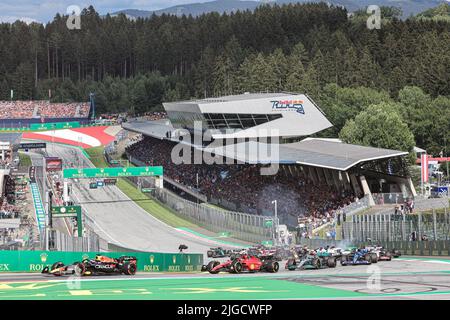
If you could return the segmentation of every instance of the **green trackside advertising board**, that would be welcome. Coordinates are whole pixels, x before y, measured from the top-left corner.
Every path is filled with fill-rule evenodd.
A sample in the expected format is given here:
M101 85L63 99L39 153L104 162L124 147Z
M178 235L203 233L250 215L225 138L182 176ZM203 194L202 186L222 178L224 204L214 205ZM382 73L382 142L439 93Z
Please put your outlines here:
M51 213L52 211L52 215L56 215L59 217L75 217L80 214L81 214L81 206L52 206Z
M49 251L0 251L0 272L41 272L45 266L50 266L54 263L60 261L66 264L71 264L75 262L79 262L85 259L94 259L97 253L93 252L71 252ZM116 258L125 255L137 257L137 269L141 272L192 272L201 271L201 267L203 263L203 254L197 254L171 253L116 252L112 253L103 253L108 256Z
M105 178L114 177L151 176L163 176L163 166L151 166L149 167L119 167L97 168L68 169L63 169L63 174L64 178Z
M80 127L80 123L76 121L71 121L73 122L64 122L44 123L38 123L30 124L30 130L46 130L65 129L78 128Z
M78 237L82 237L83 230L82 223L82 219L81 212L82 214L81 206L52 206L51 210L52 216L52 218L77 217L77 225Z

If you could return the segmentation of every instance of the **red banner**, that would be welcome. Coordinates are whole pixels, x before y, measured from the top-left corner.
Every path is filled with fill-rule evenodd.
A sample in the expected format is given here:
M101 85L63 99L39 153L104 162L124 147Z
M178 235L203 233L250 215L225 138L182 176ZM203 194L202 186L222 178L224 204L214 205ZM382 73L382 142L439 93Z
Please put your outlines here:
M421 154L421 178L423 183L428 182L428 158L426 154Z

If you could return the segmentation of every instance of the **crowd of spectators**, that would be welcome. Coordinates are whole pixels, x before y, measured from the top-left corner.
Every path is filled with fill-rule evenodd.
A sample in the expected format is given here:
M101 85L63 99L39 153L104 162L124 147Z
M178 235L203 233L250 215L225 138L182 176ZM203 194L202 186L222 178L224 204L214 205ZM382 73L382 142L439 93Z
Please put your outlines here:
M9 175L5 175L5 196L0 199L0 219L13 218L19 218L20 211L19 207L14 204L16 196L16 192L21 190L21 186L15 184L15 182Z
M151 121L165 119L167 118L167 116L166 112L147 112L144 114L144 118L147 118L145 119Z
M89 116L90 107L90 103L52 103L48 101L0 101L0 119L30 119L34 117L51 118L67 118L78 117L85 118Z
M262 214L266 211L273 212L274 208L273 200L277 200L278 215L293 215L299 217L308 217L311 223L317 226L332 220L336 212L357 199L352 193L346 191L338 192L333 188L325 184L315 185L310 179L300 176L293 176L280 171L275 175L260 175L260 166L243 164L226 165L188 164L175 165L171 159L171 153L174 143L169 141L156 139L149 137L144 137L143 139L127 147L127 152L132 156L148 165L160 165L164 167L164 174L175 181L199 192L205 195L210 199L224 199L229 202L236 204L240 210L249 212Z

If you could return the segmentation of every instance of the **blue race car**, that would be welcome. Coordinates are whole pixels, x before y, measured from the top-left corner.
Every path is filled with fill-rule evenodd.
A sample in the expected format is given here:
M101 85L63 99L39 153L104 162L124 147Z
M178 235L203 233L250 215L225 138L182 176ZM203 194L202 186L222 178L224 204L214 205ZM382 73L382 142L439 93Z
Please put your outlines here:
M350 253L348 253L342 254L341 259L341 264L342 266L351 265L370 265L372 262L372 256L369 250L364 248L356 249L358 248L353 248Z

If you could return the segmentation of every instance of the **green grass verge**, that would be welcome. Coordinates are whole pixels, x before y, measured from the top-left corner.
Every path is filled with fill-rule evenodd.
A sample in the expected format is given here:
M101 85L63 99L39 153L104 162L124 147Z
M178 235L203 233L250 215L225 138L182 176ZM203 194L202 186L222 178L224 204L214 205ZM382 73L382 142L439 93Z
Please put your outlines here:
M170 209L166 207L156 199L150 198L145 194L143 193L127 179L119 178L117 184L118 188L138 205L154 217L173 227L182 227L193 228L198 226L186 220L179 217ZM109 167L103 156L103 152L104 148L102 146L85 149L90 158L91 162L97 167Z
M25 167L30 167L32 166L32 162L30 156L26 154L20 152L18 154L20 161L20 166Z

